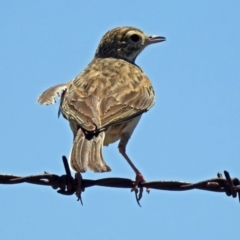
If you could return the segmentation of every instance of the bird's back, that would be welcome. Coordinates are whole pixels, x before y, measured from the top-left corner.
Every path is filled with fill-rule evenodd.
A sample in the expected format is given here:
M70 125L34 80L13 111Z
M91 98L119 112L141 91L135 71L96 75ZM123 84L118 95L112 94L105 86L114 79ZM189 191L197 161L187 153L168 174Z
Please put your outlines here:
M77 76L74 80L70 82L67 90L63 97L62 101L61 110L66 119L77 122L80 126L89 131L95 131L109 125L114 124L149 109L154 103L154 92L150 81L139 67L122 59L110 58L95 58L87 67L84 71Z

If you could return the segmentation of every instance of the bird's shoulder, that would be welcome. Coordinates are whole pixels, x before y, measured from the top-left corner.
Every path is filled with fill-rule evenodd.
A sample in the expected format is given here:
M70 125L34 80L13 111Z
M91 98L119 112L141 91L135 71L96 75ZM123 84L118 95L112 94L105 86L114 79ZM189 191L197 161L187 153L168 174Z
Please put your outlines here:
M77 92L82 91L82 94L88 95L93 94L96 90L101 91L105 94L100 96L104 97L117 91L121 91L125 89L125 91L135 91L141 88L148 88L152 89L152 85L149 79L140 67L134 64L128 62L122 59L108 58L96 58L88 65L86 69L82 72L70 83L69 87L69 91L75 91Z

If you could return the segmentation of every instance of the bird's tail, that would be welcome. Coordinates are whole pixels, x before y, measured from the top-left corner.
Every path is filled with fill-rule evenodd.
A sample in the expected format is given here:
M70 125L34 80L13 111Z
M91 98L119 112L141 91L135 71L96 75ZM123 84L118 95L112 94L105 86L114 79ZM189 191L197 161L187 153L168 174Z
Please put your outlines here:
M73 145L70 156L70 164L73 170L77 171L78 172L86 172L88 168L89 168L95 172L104 172L111 171L110 167L107 166L103 158L102 153L102 148L105 135L105 132L101 132L96 135L92 134L85 134L81 128L79 128L76 137L75 137Z

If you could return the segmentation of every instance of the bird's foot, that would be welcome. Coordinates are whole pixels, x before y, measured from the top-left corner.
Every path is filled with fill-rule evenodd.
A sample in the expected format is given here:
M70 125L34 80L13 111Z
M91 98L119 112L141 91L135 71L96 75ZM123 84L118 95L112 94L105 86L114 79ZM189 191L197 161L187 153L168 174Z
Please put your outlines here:
M75 180L71 175L71 174L67 159L64 155L62 158L64 166L66 173L66 175L61 176L59 180L59 186L51 186L54 188L61 188L57 192L64 195L71 195L75 193L78 199L77 200L81 202L82 206L83 205L81 197L81 193L84 191L83 180L80 172L76 173L75 174Z
M82 184L82 177L80 173L75 173L75 180L77 180L77 184L76 193L75 193L78 199L76 200L79 201L81 202L81 205L83 205L82 198L81 199L81 194L84 190L84 188Z
M141 206L140 203L141 197L142 199L143 190L143 186L141 184L145 182L146 182L142 174L140 172L136 174L135 182L133 188L130 190L135 192L136 200L139 206ZM146 188L146 190L149 194L150 191L149 188Z

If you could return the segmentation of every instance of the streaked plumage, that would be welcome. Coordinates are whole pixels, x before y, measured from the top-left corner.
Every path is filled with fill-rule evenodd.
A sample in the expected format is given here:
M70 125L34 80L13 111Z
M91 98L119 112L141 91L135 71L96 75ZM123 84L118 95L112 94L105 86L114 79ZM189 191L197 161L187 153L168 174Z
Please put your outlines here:
M74 79L68 83L64 84L60 84L47 90L41 94L37 101L41 104L51 104L55 102L56 97L61 96L60 111L65 118L69 121L74 137L74 141L71 153L70 162L72 168L78 172L84 172L89 168L96 172L103 172L112 170L106 164L102 155L102 146L120 140L119 149L122 154L132 167L136 174L140 173L137 169L131 162L125 152L126 145L143 112L148 110L154 105L154 92L150 81L140 68L134 62L139 53L149 44L164 41L165 37L152 36L148 36L140 30L132 27L120 27L109 31L105 34L101 40L94 57L85 70Z

